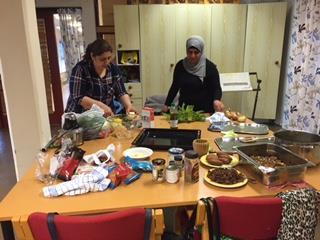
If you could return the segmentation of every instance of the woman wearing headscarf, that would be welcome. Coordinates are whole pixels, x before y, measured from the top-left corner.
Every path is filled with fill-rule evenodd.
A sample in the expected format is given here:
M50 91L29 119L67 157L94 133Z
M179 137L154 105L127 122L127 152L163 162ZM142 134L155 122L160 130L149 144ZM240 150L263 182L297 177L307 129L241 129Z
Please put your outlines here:
M201 36L191 36L186 42L186 50L187 56L176 64L173 76L173 81L167 96L165 103L164 111L168 111L168 108L179 91L179 107L183 104L188 105L193 105L195 110L201 110L205 112L212 113L216 111L223 111L224 106L222 102L221 103L222 92L220 84L219 73L215 64L208 60L203 52L204 50L204 42Z

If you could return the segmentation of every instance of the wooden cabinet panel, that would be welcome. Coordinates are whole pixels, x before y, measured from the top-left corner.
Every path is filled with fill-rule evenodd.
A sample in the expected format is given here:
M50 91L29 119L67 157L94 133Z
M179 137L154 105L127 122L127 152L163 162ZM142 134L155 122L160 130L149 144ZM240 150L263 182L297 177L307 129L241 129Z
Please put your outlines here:
M175 5L151 5L140 5L140 27L141 49L141 73L143 93L143 98L154 95L167 95L167 93L172 81L172 76L175 63L176 63L175 52L176 47L175 42L176 37L175 32Z
M247 25L245 49L244 70L245 71L257 72L259 77L262 81L259 96L256 113L256 118L265 119L275 119L276 115L277 102L281 63L285 21L286 17L286 10L287 6L286 2L275 3L253 4L248 5ZM242 96L242 112L251 115L253 107L255 93L250 93Z
M115 30L116 46L117 50L136 50L140 49L139 38L139 16L138 5L115 5L114 8L114 18Z
M139 113L140 113L143 106L143 103L142 98L132 98L131 101L132 104Z
M204 40L205 44L204 51L206 55L210 56L211 34L211 5L203 4L181 4L176 6L175 16L176 22L176 59L179 60L186 57L186 40L192 35L200 35Z
M132 98L142 98L141 87L141 83L125 83L125 86L128 93L131 99Z
M216 4L212 6L211 35L211 48L210 59L218 66L219 72L224 73L240 72L243 70L244 48L245 38L247 5L227 4L226 5L220 4Z
M247 5L231 4L216 4L212 6L211 35L211 49L210 58L217 66L220 73L226 73L241 72L243 71L244 57L244 48L246 32L246 23ZM226 107L236 111L241 111L241 100L242 94L235 92L224 92L222 99Z

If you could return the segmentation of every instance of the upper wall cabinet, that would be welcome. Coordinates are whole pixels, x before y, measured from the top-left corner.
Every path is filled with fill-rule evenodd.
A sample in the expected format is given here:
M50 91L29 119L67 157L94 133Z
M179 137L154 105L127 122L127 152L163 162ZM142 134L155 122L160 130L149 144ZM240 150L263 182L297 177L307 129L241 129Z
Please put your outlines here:
M281 63L286 13L287 6L285 2L280 2L276 3L254 4L248 4L247 28L246 35L245 52L244 67L244 71L257 72L259 77L262 81L261 88L257 105L256 118L265 119L275 119L276 115L277 102ZM255 94L252 93L242 97L242 111L247 114L252 112Z
M176 59L178 60L184 58L186 55L186 40L192 35L199 35L203 37L205 43L204 50L205 54L208 55L210 54L211 36L210 37L211 29L211 5L205 4L181 4L176 6L175 16L176 22Z
M175 6L167 5L154 5L146 4L144 5L140 5L140 27L141 49L141 72L143 91L143 96L146 97L154 95L166 95L171 84L173 71L176 59L175 56L175 13L174 15Z
M139 28L139 16L138 5L115 5L114 8L115 35L116 42L116 46L117 50L136 50L140 49Z
M211 35L211 60L218 66L218 70L222 73L241 72L243 69L244 49L246 32L246 23L247 5L237 4L215 4L212 6Z
M226 73L241 72L243 71L244 57L244 50L246 31L246 25L247 5L239 4L215 4L212 6L211 35L211 51L210 58L217 66L220 73ZM226 107L239 112L241 108L241 100L242 96L240 93L230 92L224 92L222 100Z

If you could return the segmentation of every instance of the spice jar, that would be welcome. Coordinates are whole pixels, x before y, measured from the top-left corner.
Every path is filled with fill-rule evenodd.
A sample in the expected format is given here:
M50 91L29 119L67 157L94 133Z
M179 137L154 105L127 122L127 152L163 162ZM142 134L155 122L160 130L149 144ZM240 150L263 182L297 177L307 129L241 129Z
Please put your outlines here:
M175 164L179 170L179 177L183 176L182 175L182 172L184 167L184 163L183 158L181 155L176 155L175 154L174 159Z
M157 158L152 160L153 169L152 170L152 177L153 181L158 182L163 182L165 178L165 160L160 158Z
M184 167L184 178L185 182L194 183L198 182L199 180L199 160L198 153L192 150L190 150L185 152Z
M183 157L184 149L180 148L177 148L173 147L175 148L171 148L168 150L169 156L169 161L174 160L174 157L177 156L181 156L183 160Z
M166 171L166 181L169 183L177 183L179 180L179 170L175 164L171 164L167 166Z

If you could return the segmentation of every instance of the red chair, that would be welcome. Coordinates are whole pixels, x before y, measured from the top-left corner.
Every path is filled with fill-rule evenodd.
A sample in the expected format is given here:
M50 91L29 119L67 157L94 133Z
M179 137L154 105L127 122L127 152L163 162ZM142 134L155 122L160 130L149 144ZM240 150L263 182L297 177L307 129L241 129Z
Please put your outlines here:
M133 209L110 213L99 214L95 215L75 216L55 215L53 220L56 231L57 239L60 240L75 240L73 239L82 240L103 240L101 239L120 240L128 239L137 240L141 240L145 239L146 234L149 230L150 237L146 239L153 239L160 238L162 233L160 229L163 229L163 219L159 217L155 218L152 211L150 221L146 221L147 211L141 207L136 209ZM48 213L34 213L29 216L27 221L33 236L34 240L51 240L50 231L48 225ZM154 224L156 219L161 220L157 227ZM162 216L162 210L160 215Z
M233 237L237 239L253 240L259 240L276 239L277 232L280 227L282 216L282 200L279 198L252 198L230 197L218 197L214 199L216 208L213 212L213 224L219 225L220 233L226 236ZM206 216L205 206L200 200L198 207L196 225L203 225L203 232L202 239L209 239Z

